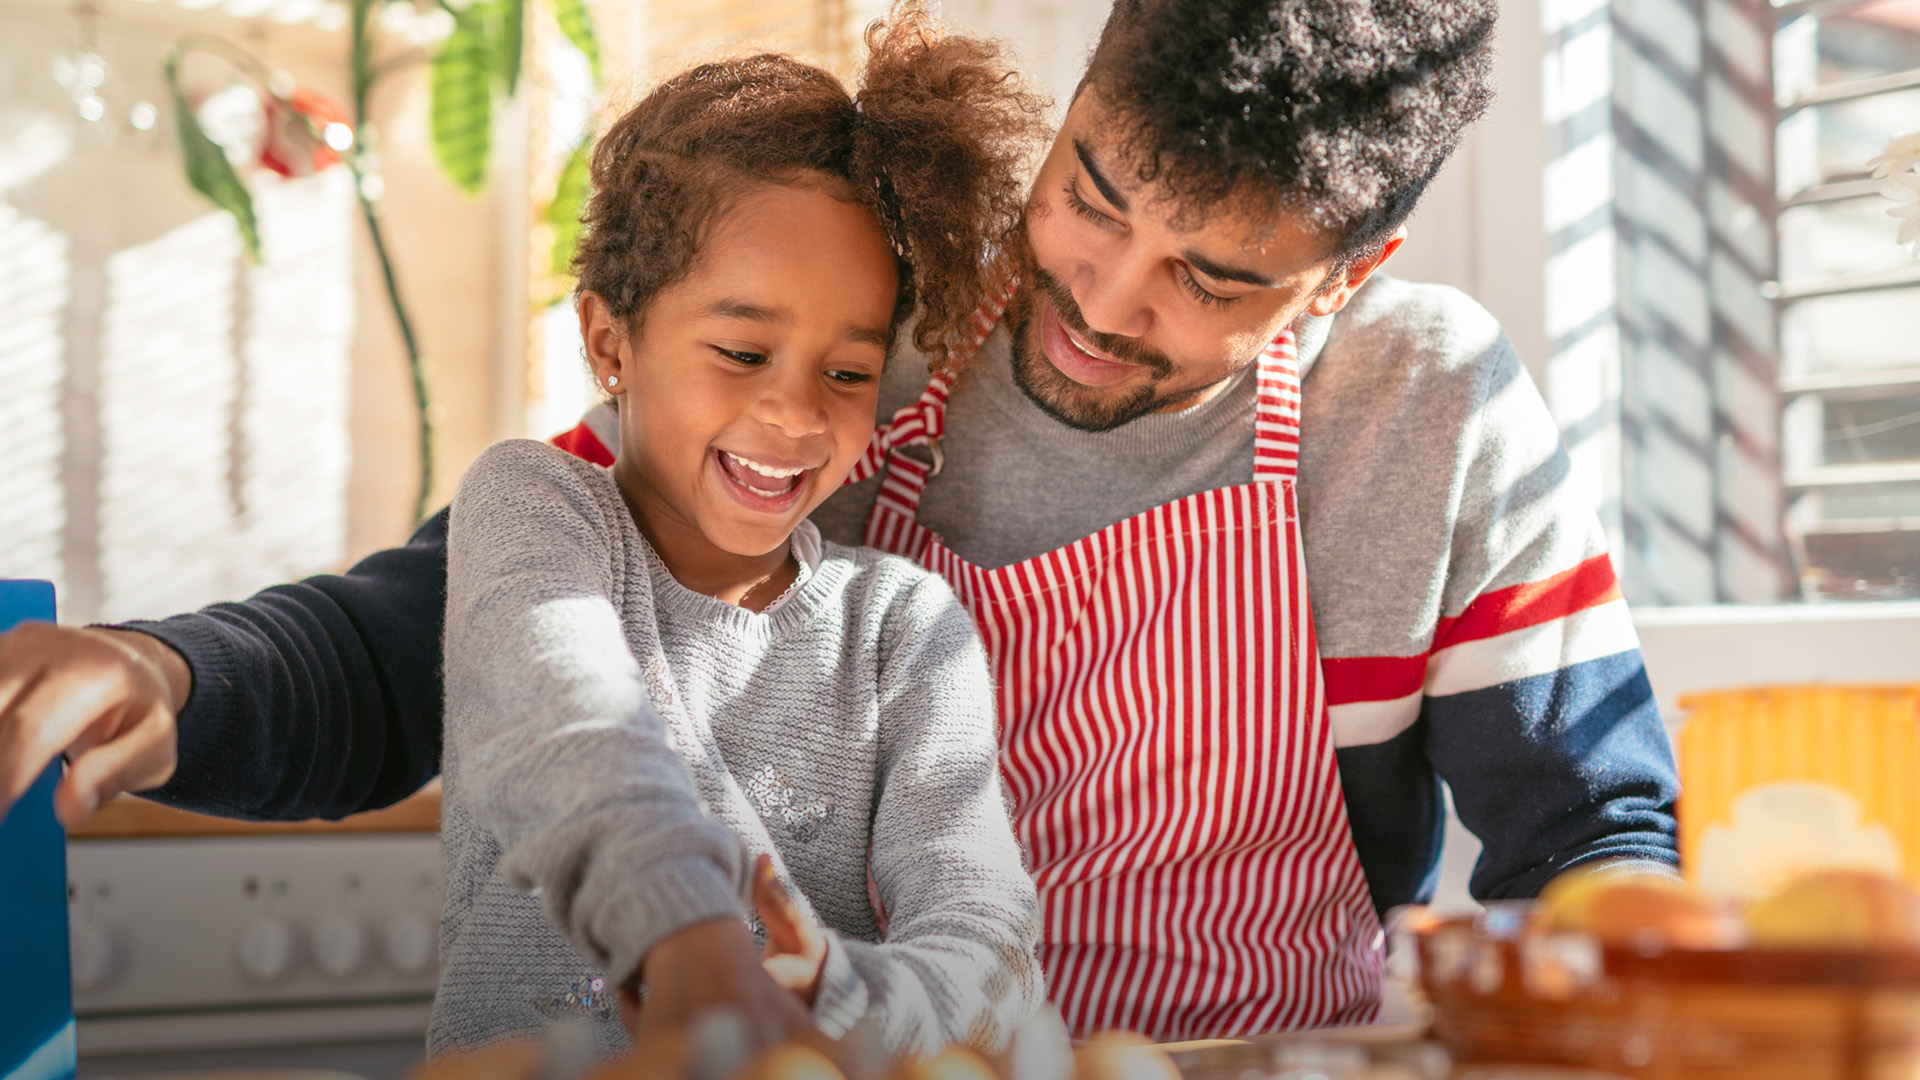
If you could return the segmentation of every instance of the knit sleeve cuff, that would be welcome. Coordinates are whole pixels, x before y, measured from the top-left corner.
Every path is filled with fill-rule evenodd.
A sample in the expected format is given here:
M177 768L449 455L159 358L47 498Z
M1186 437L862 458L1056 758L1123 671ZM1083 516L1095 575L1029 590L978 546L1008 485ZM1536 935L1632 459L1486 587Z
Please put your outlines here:
M1677 879L1681 876L1675 863L1650 858L1634 857L1620 858L1593 860L1576 864L1571 868L1591 872L1596 876L1609 878L1627 876L1656 876Z
M836 933L822 929L828 944L812 1009L812 1017L817 1027L829 1037L837 1040L844 1037L868 1011L869 995L866 983L852 965L847 946Z
M735 883L708 858L682 857L650 865L601 914L601 922L591 930L607 951L607 972L621 982L637 972L646 955L662 940L697 923L725 917L745 922L745 909Z
M206 614L189 613L158 621L135 621L109 625L111 629L136 631L155 638L181 654L192 676L188 697L176 719L176 767L173 775L164 785L142 795L180 808L228 815L254 816L232 798L220 776L209 774L208 765L225 760L233 748L257 739L260 720L247 710L240 688L245 683L228 628Z

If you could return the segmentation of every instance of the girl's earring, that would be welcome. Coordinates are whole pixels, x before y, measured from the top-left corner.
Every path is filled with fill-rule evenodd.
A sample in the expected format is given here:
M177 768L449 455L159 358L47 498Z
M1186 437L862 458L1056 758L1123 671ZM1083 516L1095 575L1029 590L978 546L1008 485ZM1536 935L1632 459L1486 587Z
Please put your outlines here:
M619 381L618 376L608 376L606 381L608 388L616 387Z

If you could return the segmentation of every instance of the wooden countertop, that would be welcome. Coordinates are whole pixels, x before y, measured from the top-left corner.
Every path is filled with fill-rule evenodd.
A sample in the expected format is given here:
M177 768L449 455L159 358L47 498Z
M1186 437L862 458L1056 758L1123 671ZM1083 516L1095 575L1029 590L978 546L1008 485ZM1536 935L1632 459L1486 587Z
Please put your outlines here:
M244 822L186 812L133 796L122 796L107 803L88 821L67 831L71 840L196 836L309 835L438 832L442 797L437 780L412 797L385 809L352 816L337 822L317 820L297 822Z

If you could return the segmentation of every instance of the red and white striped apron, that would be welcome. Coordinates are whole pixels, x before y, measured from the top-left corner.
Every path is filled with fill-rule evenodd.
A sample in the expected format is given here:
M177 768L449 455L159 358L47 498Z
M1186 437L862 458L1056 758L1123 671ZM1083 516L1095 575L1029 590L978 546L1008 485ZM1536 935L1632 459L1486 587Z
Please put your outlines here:
M945 578L976 619L993 665L1004 739L1002 763L1043 909L1042 957L1054 998L1076 1035L1123 1028L1167 1040L1366 1022L1376 1014L1381 982L1380 931L1350 832L1339 781L1310 612L1294 492L1299 442L1299 384L1292 332L1284 332L1260 355L1253 483L1197 494L1153 509L1039 557L990 571L965 562L915 519L930 468L892 448L938 442L952 379L937 375L920 400L883 427L854 477L887 472L867 528L867 543L912 558ZM1006 306L1005 295L982 307L955 368L977 351Z

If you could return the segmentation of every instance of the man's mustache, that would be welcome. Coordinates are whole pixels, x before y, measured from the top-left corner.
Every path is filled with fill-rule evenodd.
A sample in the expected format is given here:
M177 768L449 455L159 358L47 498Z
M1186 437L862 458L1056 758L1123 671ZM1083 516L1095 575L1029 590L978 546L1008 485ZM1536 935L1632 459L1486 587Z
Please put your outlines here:
M1170 376L1175 366L1164 354L1144 346L1137 339L1092 331L1086 321L1069 289L1053 275L1038 266L1029 266L1034 286L1045 294L1053 305L1064 327L1085 342L1121 361L1146 367L1158 377Z

